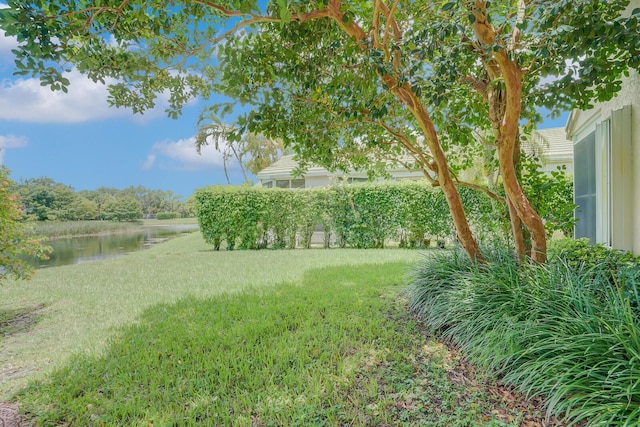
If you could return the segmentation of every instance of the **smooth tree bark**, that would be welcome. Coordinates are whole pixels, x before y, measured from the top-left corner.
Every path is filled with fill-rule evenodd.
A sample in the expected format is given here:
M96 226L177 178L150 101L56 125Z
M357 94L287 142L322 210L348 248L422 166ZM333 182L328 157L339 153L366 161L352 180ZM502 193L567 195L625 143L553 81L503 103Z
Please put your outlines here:
M487 99L489 103L490 117L498 154L499 166L511 218L513 237L519 257L523 257L524 241L517 223L521 221L531 237L531 251L529 255L532 260L539 263L544 263L546 259L547 245L544 223L529 201L518 180L514 160L516 153L516 147L519 143L519 135L522 101L523 71L513 56L518 46L519 29L516 25L513 30L511 46L498 45L491 56L486 59L485 66L488 74L494 81L498 80L501 83L488 89ZM497 31L488 21L487 1L475 0L470 6L470 11L474 16L474 30L480 46L495 46ZM519 4L523 6L524 2L520 0ZM518 217L519 221L514 216Z

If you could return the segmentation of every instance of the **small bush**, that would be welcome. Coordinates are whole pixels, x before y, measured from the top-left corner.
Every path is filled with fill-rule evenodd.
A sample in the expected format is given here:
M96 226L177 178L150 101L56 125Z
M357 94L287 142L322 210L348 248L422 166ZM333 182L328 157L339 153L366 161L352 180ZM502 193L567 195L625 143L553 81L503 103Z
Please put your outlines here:
M550 241L548 254L550 258L558 258L575 270L586 270L594 273L604 273L609 278L613 278L620 270L627 269L636 269L640 264L640 257L636 256L630 252L610 249L600 244L590 244L587 238L580 239L562 239Z
M581 254L552 255L546 265L519 265L510 251L499 249L486 251L488 265L475 265L467 261L459 251L443 252L428 258L416 269L408 292L411 306L429 325L459 347L470 360L490 372L502 376L505 383L515 386L530 396L546 397L549 413L560 417L573 424L585 421L592 425L627 426L640 424L640 329L637 312L639 293L635 264L628 259L629 255L602 252L602 248L583 248L585 252L596 251L603 261L590 260L575 267L566 260L578 260ZM624 267L617 271L607 270L618 261Z
M156 215L156 219L161 220L177 219L180 215L176 212L161 212Z

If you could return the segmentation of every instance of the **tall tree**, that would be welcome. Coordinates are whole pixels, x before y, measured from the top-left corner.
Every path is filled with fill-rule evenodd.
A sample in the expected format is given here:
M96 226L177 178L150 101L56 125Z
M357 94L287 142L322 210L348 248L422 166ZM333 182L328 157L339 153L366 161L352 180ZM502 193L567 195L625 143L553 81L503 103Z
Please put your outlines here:
M0 27L20 41L16 54L18 73L36 75L53 88L65 90L69 82L63 75L68 62L96 81L117 77L121 82L111 86L111 102L141 111L153 107L157 94L170 90L168 114L176 116L186 101L196 95L206 99L217 91L254 108L238 117L237 129L281 138L305 159L330 167L383 165L380 159L412 154L427 179L443 189L462 245L471 259L484 259L469 227L456 185L468 185L457 180L456 170L468 164L478 150L473 133L487 134L495 151L519 254L524 258L526 234L531 239L530 258L542 263L546 256L546 239L543 223L519 183L516 165L520 150L520 123L527 119L531 125L539 119L534 108L545 105L553 110L588 106L591 101L610 99L620 88L620 76L640 66L639 9L622 17L629 0L495 0L463 0L422 2L373 0L257 1L104 0L98 3L86 0L8 0L9 8L0 11ZM223 115L234 107L229 104L216 111Z
M249 181L246 171L255 174L273 163L282 156L283 145L280 139L268 138L261 134L246 132L242 133L238 128L222 124L218 117L210 114L204 114L200 119L199 131L196 137L196 149L200 154L203 146L212 145L223 157L223 168L227 182L230 183L228 168L231 161L236 161L242 171L245 181Z
M104 219L114 221L133 221L143 217L143 212L139 202L135 197L123 195L106 201L102 208L102 214Z

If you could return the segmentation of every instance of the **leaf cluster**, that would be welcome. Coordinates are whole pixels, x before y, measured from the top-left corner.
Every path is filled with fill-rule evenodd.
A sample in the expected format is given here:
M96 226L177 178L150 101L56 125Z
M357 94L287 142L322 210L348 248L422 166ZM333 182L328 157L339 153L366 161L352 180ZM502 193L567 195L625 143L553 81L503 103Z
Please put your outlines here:
M27 223L23 222L24 216L20 206L19 198L15 192L15 184L8 176L9 172L4 166L0 166L0 230L3 230L0 234L0 281L9 277L17 279L28 279L33 272L33 268L24 260L25 256L34 256L40 259L46 259L51 248L43 244L33 237L30 229Z

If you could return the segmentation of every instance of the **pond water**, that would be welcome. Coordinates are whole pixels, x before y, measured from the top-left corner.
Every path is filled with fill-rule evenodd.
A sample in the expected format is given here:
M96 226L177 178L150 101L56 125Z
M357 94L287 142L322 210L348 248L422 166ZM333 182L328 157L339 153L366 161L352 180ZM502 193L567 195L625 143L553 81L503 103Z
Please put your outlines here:
M66 238L51 240L44 243L54 248L48 260L28 259L30 263L39 268L97 261L122 255L126 253L150 248L155 244L161 243L180 234L192 232L198 229L198 224L179 224L181 225L154 226L142 227L140 231L123 233L118 233L96 236Z

